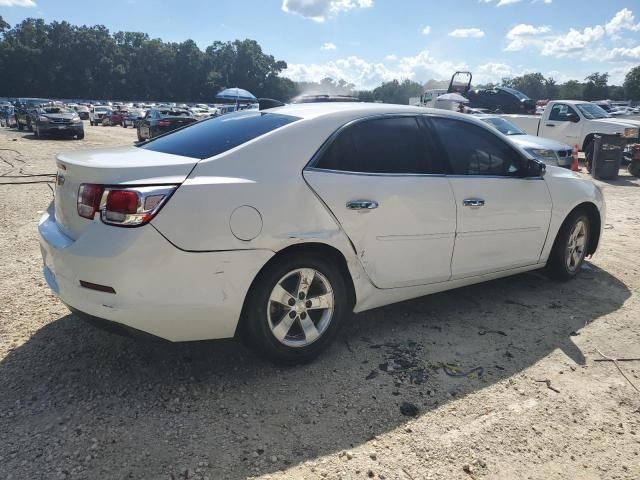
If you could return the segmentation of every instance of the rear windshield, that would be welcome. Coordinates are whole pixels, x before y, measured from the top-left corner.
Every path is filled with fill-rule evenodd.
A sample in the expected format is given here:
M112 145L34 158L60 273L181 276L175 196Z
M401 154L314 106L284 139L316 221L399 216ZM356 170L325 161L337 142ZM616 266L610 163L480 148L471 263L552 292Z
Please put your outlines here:
M140 146L145 149L165 153L200 159L208 158L219 154L299 119L293 116L255 111L244 111L204 120L193 124L187 127L159 137Z

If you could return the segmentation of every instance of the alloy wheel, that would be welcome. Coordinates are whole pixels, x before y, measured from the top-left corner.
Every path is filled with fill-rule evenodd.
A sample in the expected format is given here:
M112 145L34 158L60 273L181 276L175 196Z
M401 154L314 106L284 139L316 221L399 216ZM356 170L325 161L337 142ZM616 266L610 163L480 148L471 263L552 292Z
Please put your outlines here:
M584 258L586 250L587 230L587 226L583 220L578 220L575 224L569 236L567 244L567 250L565 258L566 266L569 271L573 273L579 268L581 262Z
M326 331L333 317L335 305L334 295L330 282L323 274L312 268L299 268L289 272L280 279L272 290L268 300L267 313L269 326L274 337L281 343L289 347L306 347L322 336Z

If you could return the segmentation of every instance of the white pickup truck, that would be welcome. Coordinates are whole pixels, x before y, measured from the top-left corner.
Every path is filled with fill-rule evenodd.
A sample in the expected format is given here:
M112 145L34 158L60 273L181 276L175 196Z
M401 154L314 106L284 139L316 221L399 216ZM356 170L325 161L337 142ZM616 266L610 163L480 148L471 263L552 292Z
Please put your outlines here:
M585 152L585 161L590 165L593 153L593 138L595 134L618 134L632 141L639 138L640 121L612 117L598 105L589 102L570 100L557 100L549 102L541 116L527 115L499 115L506 118L530 135L549 138L570 145L578 145L579 149Z

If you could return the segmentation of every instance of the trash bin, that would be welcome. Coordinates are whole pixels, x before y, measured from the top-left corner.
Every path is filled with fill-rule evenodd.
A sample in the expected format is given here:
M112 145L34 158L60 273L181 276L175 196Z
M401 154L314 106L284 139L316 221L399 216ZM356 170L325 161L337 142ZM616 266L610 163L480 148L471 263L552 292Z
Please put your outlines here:
M624 149L628 140L620 135L602 134L594 136L594 146L593 163L591 171L593 178L605 180L617 179L623 156Z

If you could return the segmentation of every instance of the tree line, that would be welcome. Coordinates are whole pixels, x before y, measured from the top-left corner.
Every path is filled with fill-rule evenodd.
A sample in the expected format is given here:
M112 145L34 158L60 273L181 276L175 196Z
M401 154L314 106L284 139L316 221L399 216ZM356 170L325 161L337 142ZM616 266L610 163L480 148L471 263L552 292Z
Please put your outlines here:
M319 82L295 82L281 75L287 67L286 62L264 52L257 41L249 39L225 42L215 41L202 51L192 39L181 42L165 42L140 32L110 32L105 26L76 26L64 21L47 23L40 19L29 18L12 27L0 17L0 95L11 97L30 97L211 102L220 89L237 86L247 89L259 97L268 97L286 101L302 93L345 94L355 96L364 101L407 104L410 97L418 97L425 89L443 85L431 80L424 85L410 80L385 82L371 90L359 90L345 80L326 78ZM581 81L573 80L560 84L540 73L532 73L502 80L502 85L515 88L535 99L640 99L640 66L630 70L623 86L608 85L608 73L593 73ZM497 85L489 84L481 87L492 87Z

